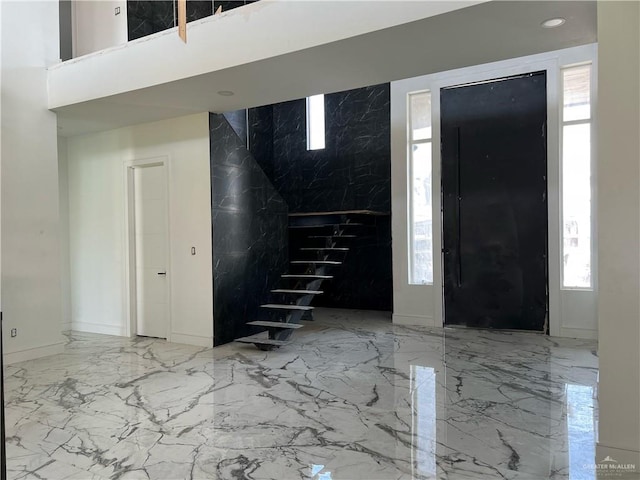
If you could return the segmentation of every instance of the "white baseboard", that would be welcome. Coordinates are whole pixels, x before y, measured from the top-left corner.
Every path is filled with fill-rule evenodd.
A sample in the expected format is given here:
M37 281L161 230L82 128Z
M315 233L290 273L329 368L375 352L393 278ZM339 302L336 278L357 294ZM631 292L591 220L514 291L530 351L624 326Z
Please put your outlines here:
M177 343L198 346L212 348L213 346L213 337L209 337L197 336L179 333L173 332L171 334L170 341L173 343Z
M585 339L598 340L598 331L596 330L579 328L567 327L560 327L560 337L570 338Z
M62 353L64 349L64 342L59 342L54 344L31 348L9 353L5 353L3 356L5 365L7 365L48 356Z
M599 480L603 479L628 480L640 478L640 451L628 450L597 444L596 449L596 456L597 478ZM608 457L611 461L604 462Z
M73 322L71 327L72 330L81 332L102 334L118 336L127 336L124 326L115 325L101 324L86 322Z
M69 322L66 322L62 323L61 328L63 332L72 330L72 324L69 320Z
M394 313L392 316L392 323L400 325L419 326L434 327L434 320L432 316L414 315L407 314L403 315Z

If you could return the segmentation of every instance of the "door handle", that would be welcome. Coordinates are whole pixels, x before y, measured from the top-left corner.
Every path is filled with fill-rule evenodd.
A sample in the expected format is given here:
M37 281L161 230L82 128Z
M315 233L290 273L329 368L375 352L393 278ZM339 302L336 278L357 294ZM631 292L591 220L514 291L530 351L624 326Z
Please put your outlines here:
M164 272L158 272L157 275L166 275L166 271Z
M457 142L456 149L456 164L457 184L456 188L457 198L456 210L457 224L457 235L456 239L457 259L457 286L461 288L462 282L462 273L461 250L461 238L462 230L461 213L461 202L462 198L461 187L461 128L457 126L456 131Z

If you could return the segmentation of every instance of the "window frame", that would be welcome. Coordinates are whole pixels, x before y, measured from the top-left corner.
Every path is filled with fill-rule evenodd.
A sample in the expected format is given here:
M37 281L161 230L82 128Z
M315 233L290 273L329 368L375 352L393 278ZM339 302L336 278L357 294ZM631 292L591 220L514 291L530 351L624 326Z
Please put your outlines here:
M406 93L406 108L407 116L406 120L407 130L407 139L406 143L407 149L407 202L408 266L408 273L407 277L408 285L417 286L434 286L434 261L433 208L433 161L434 157L433 150L434 143L433 134L433 93L431 89L423 89ZM431 150L431 162L430 205L432 210L431 233L431 281L417 282L413 279L415 267L414 228L414 213L415 209L413 199L414 184L413 165L413 146L430 144ZM429 115L431 123L431 131L428 138L416 140L413 137L414 134L412 114L411 100L414 95L428 94L430 107L429 111Z
M560 276L560 291L594 292L595 288L595 283L594 279L595 267L594 241L596 232L595 227L595 167L594 163L595 155L595 146L594 125L596 121L595 116L595 96L594 61L589 61L562 65L559 69L559 103L558 107L559 113L559 157L560 179L559 185L560 195ZM589 286L565 286L565 267L564 263L565 243L564 172L564 144L565 126L589 125L590 148L589 153L590 183L589 188L591 193L589 214L590 218L589 259L590 273ZM577 120L565 120L565 90L564 73L569 70L582 67L589 67L589 117Z

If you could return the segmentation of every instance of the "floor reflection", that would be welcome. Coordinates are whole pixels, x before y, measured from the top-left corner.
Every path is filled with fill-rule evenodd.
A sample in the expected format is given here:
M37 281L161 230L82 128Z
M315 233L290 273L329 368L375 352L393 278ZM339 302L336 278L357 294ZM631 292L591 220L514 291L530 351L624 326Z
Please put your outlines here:
M311 472L310 477L314 480L332 480L331 472L323 471L325 469L325 465L311 465Z
M594 349L583 348L590 343L574 340L560 340L538 335L497 332L446 330L442 333L446 340L438 345L440 356L435 356L426 349L423 355L411 358L407 351L414 352L407 341L396 353L396 367L401 368L405 361L409 361L413 438L411 459L413 478L564 478L568 480L595 480L594 462L596 439L597 411L594 395L597 367Z
M595 427L594 390L593 386L566 384L567 423L568 448L569 460L569 480L596 480L596 473L593 467L595 463L595 446L596 442Z
M434 368L411 365L411 385L414 441L415 445L412 454L412 464L415 470L413 476L422 477L431 477L436 475L436 374Z

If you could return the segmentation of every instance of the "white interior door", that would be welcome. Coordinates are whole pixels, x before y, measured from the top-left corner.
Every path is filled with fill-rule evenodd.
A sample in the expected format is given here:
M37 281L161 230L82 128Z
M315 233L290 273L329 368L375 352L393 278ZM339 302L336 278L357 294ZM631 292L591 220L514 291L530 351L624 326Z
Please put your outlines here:
M135 238L136 278L136 318L138 335L162 338L167 338L169 318L167 266L168 222L166 192L166 178L165 165L134 167Z

